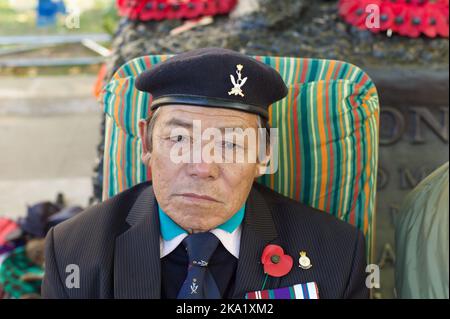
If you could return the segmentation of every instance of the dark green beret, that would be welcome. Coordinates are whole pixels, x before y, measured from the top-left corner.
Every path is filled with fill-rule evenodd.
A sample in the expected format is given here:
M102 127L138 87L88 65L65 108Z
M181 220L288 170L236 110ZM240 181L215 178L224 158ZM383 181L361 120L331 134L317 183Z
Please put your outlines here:
M205 48L180 54L173 57L140 74L137 79L135 85L138 90L151 93L153 98L151 108L153 110L161 106L171 104L182 104L199 106L228 108L258 114L268 119L267 109L270 105L286 96L288 90L279 73L271 67L248 56L234 51L220 48Z

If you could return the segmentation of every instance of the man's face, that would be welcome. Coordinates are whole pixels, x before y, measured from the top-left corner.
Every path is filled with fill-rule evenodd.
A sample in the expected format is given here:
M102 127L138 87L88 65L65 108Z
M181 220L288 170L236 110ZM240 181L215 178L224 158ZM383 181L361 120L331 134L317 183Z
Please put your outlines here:
M224 133L224 128L248 128L253 129L257 132L258 124L256 115L234 110L178 105L160 107L153 132L153 139L150 163L154 191L159 205L175 222L188 231L207 231L218 226L227 220L242 207L250 191L254 178L258 176L258 163L251 161L221 163L217 161L206 160L203 153L200 161L193 162L193 154L188 162L175 163L173 157L174 147L191 145L191 154L195 151L192 145L194 120L200 121L202 134L207 128L218 128ZM253 147L248 142L235 145L223 135L223 140L214 141L214 145L220 144L223 148L243 148L244 153ZM211 140L202 140L201 145L202 150ZM145 130L141 126L141 134L146 134Z

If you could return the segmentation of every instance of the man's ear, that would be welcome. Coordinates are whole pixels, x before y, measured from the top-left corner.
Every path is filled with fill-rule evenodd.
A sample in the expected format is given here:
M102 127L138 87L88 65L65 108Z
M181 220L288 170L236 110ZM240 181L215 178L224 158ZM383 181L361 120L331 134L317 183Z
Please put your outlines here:
M264 158L260 159L259 160L256 166L256 169L255 178L257 178L263 175L268 173L269 168L270 164L271 154L270 151Z
M256 171L255 178L257 178L265 174L267 174L266 173L268 169L268 161L267 164L262 163L258 163L256 167Z
M141 159L144 164L144 165L149 166L150 162L151 154L149 150L148 140L147 136L148 132L147 127L148 129L147 121L145 120L140 120L138 124L139 128L139 135L141 140L142 150L142 154Z
M150 166L151 154L150 152L146 152L145 154L143 151L141 158L141 159L145 166Z

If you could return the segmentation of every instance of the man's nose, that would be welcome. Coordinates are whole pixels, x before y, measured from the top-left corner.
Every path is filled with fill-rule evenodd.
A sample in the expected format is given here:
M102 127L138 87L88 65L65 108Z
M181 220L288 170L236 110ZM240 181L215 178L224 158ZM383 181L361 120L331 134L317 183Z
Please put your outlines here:
M217 164L215 163L208 163L201 161L203 162L197 163L193 163L189 164L189 169L188 167L189 175L192 177L204 179L215 179L218 177L219 173L219 168Z

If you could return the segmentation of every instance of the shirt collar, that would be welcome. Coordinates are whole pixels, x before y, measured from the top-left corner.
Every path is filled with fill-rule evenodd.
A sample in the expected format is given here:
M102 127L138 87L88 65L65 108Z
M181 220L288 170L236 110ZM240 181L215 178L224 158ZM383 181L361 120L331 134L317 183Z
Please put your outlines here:
M187 234L187 232L172 220L158 205L158 211L160 223L160 229L163 240L168 241L182 234ZM220 229L229 233L233 233L241 224L243 220L245 212L246 203L244 203L242 207L227 221L216 228Z
M217 228L210 231L212 233L218 238L227 251L231 254L236 258L239 259L240 243L242 229L241 225L231 233L221 229ZM170 240L164 240L161 236L160 245L160 258L163 258L168 255L174 250L178 247L178 246L188 235L187 233L183 233Z

